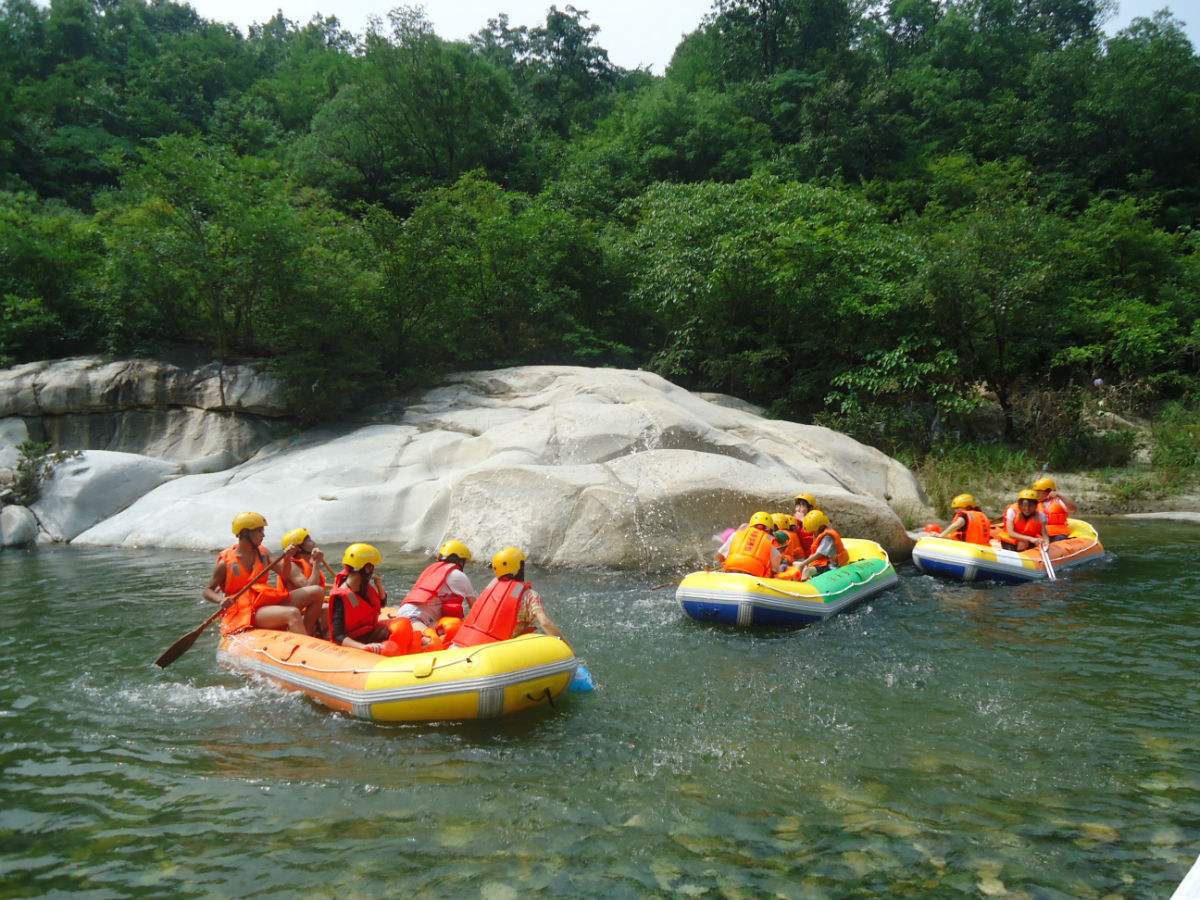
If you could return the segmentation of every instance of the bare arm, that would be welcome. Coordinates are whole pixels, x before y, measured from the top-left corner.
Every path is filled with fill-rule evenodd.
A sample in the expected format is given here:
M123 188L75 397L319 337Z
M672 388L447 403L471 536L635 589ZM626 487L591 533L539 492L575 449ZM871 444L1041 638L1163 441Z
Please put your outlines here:
M202 592L202 596L206 601L220 605L224 600L224 596L223 587L226 575L226 569L224 561L218 561L215 566L208 585Z
M962 530L966 524L966 519L956 513L950 524L940 533L937 536L941 538L945 538Z

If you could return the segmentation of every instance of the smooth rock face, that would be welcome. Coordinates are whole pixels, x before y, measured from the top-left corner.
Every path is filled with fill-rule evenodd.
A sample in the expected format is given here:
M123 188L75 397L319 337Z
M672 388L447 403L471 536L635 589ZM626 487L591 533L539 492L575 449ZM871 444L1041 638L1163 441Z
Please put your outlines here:
M32 543L36 540L38 532L37 520L32 512L23 506L9 505L0 509L0 545L5 547L22 546Z
M192 369L154 360L108 361L98 357L79 357L55 361L31 363L0 371L0 416L19 417L34 440L51 442L55 449L101 449L136 453L189 463L201 469L238 463L289 429L279 385L273 378L249 366L221 366L215 363Z
M302 525L325 543L371 540L425 553L451 535L463 539L481 560L509 543L524 547L534 562L571 566L676 567L711 557L714 533L745 521L755 510L792 511L791 496L800 488L815 493L843 535L876 538L893 553L906 554L912 543L891 507L922 509L926 504L910 471L881 453L825 428L768 420L746 410L717 405L646 372L537 366L461 374L427 393L396 422L371 425L345 433L314 431L263 448L254 458L226 472L182 476L155 489L124 511L79 535L77 543L214 548L230 543L229 523L236 512L253 508L268 517L268 542L273 549L284 531Z
M40 497L31 508L49 538L58 541L68 541L89 528L115 514L177 473L178 465L134 454L89 450L77 457L57 463L42 483Z

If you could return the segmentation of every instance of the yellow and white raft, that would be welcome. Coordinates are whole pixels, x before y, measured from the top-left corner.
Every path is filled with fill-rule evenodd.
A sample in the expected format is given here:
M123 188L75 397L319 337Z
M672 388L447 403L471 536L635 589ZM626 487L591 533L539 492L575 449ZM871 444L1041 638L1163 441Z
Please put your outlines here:
M327 706L358 718L382 723L444 721L495 718L547 703L551 705L569 686L578 663L569 646L557 637L535 634L477 646L390 657L337 645L325 640L280 631L253 629L221 638L217 659L229 667L261 675L289 689L299 691Z
M1018 552L1001 548L997 540L988 546L932 536L918 538L913 550L913 562L923 572L964 581L989 580L1007 583L1020 583L1047 578L1047 574L1039 552L1035 549ZM1082 520L1068 519L1069 538L1051 544L1047 552L1056 573L1097 559L1103 555L1104 549L1094 528Z

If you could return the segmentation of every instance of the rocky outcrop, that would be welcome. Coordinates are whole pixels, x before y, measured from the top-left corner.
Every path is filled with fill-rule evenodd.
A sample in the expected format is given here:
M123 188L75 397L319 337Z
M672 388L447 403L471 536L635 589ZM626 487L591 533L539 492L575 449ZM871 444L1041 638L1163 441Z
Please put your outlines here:
M0 546L9 547L23 546L34 542L38 534L37 520L32 512L23 506L10 505L0 509Z
M98 449L139 454L188 464L193 471L215 471L240 462L290 428L277 381L254 367L211 364L190 368L153 360L108 360L98 357L82 357L27 364L0 371L0 417L19 417L30 439L50 442L55 450ZM0 445L18 443L0 435Z
M813 492L844 535L874 537L895 553L905 554L912 544L893 509L921 509L926 504L910 471L884 454L826 428L767 419L737 404L718 405L651 374L637 371L535 366L457 375L393 415L377 410L376 423L344 432L316 430L262 447L253 458L224 472L182 476L161 485L128 508L76 537L78 543L213 548L229 542L229 519L240 509L258 509L269 519L268 539L274 546L284 530L303 525L327 543L368 539L413 551L428 551L449 535L464 538L476 554L486 555L509 543L524 546L536 562L572 566L675 566L710 557L713 533L744 521L755 509L790 510L792 493L801 488Z
M30 508L49 539L55 541L69 541L81 533L118 512L180 472L180 465L135 454L90 450L55 465L42 483L40 497Z

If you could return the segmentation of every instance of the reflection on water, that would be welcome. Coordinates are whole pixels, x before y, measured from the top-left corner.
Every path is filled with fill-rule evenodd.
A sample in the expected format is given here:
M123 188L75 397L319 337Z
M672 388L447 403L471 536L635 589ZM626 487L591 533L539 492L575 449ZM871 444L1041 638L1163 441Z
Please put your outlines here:
M850 895L1166 896L1186 871L1200 832L1200 697L1194 527L1103 523L1109 560L1050 585L966 587L904 571L900 588L849 614L800 632L738 632L689 622L653 580L627 574L542 574L537 584L596 679L597 690L544 711L499 722L383 727L341 718L293 694L216 669L210 637L164 672L151 665L158 652L212 610L196 598L212 561L195 553L56 549L0 554L5 613L0 627L0 895L87 893L94 896L330 893L373 897L386 892L514 898L527 894L836 897ZM420 564L410 559L392 577L393 588L414 576Z

